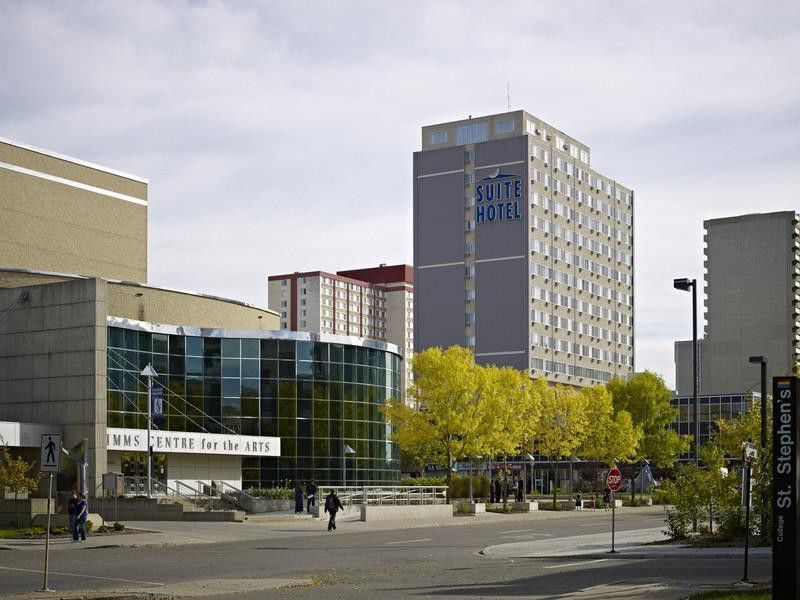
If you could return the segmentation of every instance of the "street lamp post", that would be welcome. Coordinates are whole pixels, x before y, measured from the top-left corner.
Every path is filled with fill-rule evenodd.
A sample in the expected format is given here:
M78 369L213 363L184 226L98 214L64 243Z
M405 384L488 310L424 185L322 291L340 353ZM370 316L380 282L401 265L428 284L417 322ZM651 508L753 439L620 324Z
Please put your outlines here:
M693 381L693 413L695 429L695 463L699 466L700 428L699 420L698 379L698 352L697 329L697 279L677 278L673 280L673 288L684 291L692 290L692 310L693 350L692 359Z
M531 465L531 476L530 480L531 484L531 495L533 495L534 489L534 477L535 477L534 473L535 457L530 453L526 453L526 458L530 461Z
M347 444L345 444L343 454L344 452L343 461L344 465L343 474L343 486L346 492L346 464L347 456L356 454L355 450Z
M767 395L766 380L767 360L766 356L761 355L759 356L749 356L749 363L760 364L760 373L761 397L760 408L761 426L760 430L761 456L765 456L767 441ZM765 537L766 525L766 511L764 494L762 493L759 498L760 504L761 522L760 520L761 534L762 538Z
M152 379L158 375L149 362L141 373L142 376L146 376L148 381L147 388L148 393L147 396L147 451L147 497L150 498L152 493L152 450L151 439L152 417Z

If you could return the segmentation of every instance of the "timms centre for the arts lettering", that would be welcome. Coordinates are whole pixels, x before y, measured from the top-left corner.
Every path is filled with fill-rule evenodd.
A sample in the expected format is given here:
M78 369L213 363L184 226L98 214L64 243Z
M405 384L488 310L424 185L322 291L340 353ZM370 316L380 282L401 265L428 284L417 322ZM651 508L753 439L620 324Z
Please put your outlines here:
M280 438L270 437L163 431L151 432L150 441L154 452L171 453L214 454L249 456L280 456ZM107 450L147 451L147 430L107 428Z

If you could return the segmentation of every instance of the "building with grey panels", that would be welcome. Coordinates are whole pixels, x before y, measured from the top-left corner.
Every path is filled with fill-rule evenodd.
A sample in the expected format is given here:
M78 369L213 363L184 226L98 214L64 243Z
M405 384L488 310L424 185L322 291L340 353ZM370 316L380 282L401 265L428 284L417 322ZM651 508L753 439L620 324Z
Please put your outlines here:
M705 334L699 345L700 395L715 395L758 390L760 381L760 365L749 363L749 356L767 356L767 378L790 374L800 355L800 246L797 214L792 211L761 214L751 214L705 221ZM692 394L691 340L675 342L676 391L679 396Z
M590 385L633 372L634 329L633 316L633 191L591 168L589 147L522 110L422 127L422 150L414 153L413 165L415 298L415 352L434 346L462 345L474 350L477 362L512 366L560 383L578 386Z

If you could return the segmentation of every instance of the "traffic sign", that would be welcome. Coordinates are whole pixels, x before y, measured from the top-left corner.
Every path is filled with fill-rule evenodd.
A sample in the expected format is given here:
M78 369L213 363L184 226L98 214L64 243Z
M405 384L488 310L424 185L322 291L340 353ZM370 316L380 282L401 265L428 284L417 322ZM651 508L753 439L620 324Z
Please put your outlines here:
M621 486L622 478L622 474L618 468L614 467L609 472L607 478L607 485L611 491L615 492L619 490Z
M58 473L60 469L60 457L62 452L61 441L61 434L43 434L41 438L41 449L40 472L51 473Z

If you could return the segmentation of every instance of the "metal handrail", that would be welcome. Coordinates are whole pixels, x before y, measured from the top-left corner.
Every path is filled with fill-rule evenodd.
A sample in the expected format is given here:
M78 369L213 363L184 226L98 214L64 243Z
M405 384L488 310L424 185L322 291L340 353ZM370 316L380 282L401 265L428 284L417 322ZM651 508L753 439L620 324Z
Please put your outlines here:
M442 504L446 503L446 496L447 486L361 486L357 487L327 486L319 486L320 502L331 490L335 490L337 495L344 505L360 504L417 505Z

